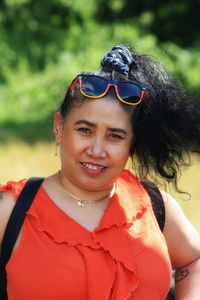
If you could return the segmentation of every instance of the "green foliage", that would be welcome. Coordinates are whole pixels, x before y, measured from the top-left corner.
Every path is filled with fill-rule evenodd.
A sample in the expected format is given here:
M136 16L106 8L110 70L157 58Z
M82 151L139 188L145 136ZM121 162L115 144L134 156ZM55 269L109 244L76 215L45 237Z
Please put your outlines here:
M158 37L160 41L171 41L181 46L195 46L197 42L199 45L199 33L200 27L199 18L200 0L167 0L163 1L155 0L143 0L139 1L123 0L98 0L99 9L96 16L99 21L110 23L120 20L125 22L132 19L139 20L142 15L148 13L152 16L147 24L141 23L141 25L146 32L150 32Z
M188 1L149 1L143 0L139 2L124 0L45 0L41 1L35 0L3 0L0 9L0 122L1 126L0 137L5 140L11 135L30 140L47 139L52 138L52 130L49 122L58 104L64 96L66 89L76 74L86 70L98 69L100 61L105 52L118 43L122 43L130 45L135 49L149 54L166 65L170 72L182 81L186 87L192 91L195 95L200 96L200 74L199 70L200 60L199 50L200 46L196 34L199 25L187 28L189 44L194 48L183 48L179 45L185 45L184 41L186 33L178 35L174 27L176 20L190 12L193 5L198 0ZM186 25L177 26L180 30ZM187 18L186 24L192 20ZM167 25L162 27L163 21ZM39 131L37 124L41 127Z

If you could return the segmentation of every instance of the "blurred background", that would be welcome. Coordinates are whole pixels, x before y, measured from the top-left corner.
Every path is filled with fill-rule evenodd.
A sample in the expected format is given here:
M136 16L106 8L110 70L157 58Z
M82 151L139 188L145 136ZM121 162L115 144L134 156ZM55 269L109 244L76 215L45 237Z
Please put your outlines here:
M143 0L137 1L129 0L10 0L1 0L0 5L0 171L0 184L10 179L14 180L30 176L45 176L59 169L59 159L55 156L56 148L53 137L52 124L53 114L63 97L67 88L74 76L86 70L98 69L101 57L117 43L124 43L143 53L147 53L163 63L171 74L183 82L184 86L196 97L200 99L200 41L199 37L200 27L199 17L200 5L200 0ZM199 212L200 208L200 174L199 170L200 162L193 157L191 168L183 170L179 185L192 196L189 201L185 195L170 192L176 196L177 200L192 223L200 230Z

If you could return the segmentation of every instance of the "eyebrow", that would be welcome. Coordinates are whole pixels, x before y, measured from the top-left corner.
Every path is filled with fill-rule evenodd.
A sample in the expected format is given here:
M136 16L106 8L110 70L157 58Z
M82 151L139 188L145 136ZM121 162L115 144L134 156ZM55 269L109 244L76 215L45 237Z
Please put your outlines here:
M80 120L76 122L75 121L75 125L84 124L88 126L90 126L96 128L97 126L97 125L89 121L85 120ZM121 134L127 135L127 131L123 130L125 129L117 128L108 128L108 130L114 132L119 133L123 133Z
M93 127L97 127L97 125L89 121L85 120L80 120L76 122L75 121L75 125L83 124Z
M124 129L118 128L108 128L109 130L113 132L120 133L127 135L127 133Z

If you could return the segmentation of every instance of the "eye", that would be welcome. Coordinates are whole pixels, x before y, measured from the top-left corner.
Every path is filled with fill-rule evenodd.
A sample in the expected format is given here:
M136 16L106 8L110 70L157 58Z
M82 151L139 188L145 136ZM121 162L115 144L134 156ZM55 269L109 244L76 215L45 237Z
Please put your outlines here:
M80 127L82 128L79 128L76 130L87 135L91 133L91 130L90 129L85 127Z
M113 140L120 140L125 138L120 135L116 134L110 134L109 137Z

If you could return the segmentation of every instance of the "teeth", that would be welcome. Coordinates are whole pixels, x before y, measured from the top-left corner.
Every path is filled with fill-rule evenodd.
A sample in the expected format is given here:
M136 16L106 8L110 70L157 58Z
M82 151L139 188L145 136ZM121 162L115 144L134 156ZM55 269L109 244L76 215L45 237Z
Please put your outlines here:
M104 167L97 166L85 163L83 163L81 164L85 166L89 169L94 170L100 170L104 168Z

